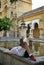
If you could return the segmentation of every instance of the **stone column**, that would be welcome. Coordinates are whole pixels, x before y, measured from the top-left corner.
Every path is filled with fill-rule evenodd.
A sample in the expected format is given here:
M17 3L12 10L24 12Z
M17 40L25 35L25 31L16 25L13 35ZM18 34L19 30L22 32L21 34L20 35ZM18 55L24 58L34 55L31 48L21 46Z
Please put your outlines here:
M7 37L9 37L9 31L7 31L6 35L7 33Z
M40 23L40 38L43 38L44 36L44 20L41 20Z

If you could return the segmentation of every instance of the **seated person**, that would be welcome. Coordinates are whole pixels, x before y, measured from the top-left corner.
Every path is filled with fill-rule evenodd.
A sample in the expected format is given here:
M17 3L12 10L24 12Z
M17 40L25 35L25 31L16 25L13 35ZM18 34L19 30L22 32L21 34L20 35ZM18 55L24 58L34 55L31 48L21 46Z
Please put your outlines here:
M29 58L34 61L36 61L36 60L32 54L30 52L30 48L29 50L28 43L27 43L25 38L24 41L22 37L20 40L20 45L12 48L11 50L7 49L9 50L5 50L5 52L11 54L15 54L19 56L23 56Z

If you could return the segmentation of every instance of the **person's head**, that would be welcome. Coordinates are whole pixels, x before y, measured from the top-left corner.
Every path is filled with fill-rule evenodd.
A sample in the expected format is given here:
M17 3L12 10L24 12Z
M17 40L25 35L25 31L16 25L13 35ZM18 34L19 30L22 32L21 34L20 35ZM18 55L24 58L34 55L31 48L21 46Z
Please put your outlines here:
M21 38L20 41L20 46L24 45L23 44L23 38Z
M27 43L22 37L20 40L20 47L21 45L24 49L26 44L27 46Z

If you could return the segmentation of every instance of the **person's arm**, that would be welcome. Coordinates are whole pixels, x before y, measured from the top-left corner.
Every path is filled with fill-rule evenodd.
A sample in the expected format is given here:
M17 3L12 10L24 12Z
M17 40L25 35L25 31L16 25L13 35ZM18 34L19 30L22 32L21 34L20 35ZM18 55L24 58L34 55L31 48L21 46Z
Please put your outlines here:
M23 46L27 51L29 55L30 53L30 49L27 44L28 43L24 42L24 46Z

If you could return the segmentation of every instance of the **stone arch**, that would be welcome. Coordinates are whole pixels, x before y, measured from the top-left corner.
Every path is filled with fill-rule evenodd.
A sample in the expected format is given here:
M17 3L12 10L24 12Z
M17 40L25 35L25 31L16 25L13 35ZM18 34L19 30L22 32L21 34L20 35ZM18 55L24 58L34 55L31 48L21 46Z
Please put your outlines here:
M34 23L34 29L37 28L38 28L38 23Z
M39 38L40 36L40 30L38 24L39 23L34 23L33 35L34 38Z

